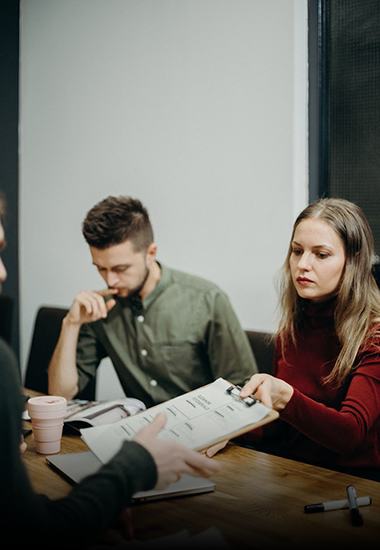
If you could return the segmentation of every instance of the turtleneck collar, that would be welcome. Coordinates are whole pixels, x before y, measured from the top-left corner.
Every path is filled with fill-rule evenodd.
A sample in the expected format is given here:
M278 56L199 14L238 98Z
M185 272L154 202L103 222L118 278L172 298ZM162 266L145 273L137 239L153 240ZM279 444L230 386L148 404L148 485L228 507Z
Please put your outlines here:
M334 324L334 313L337 300L336 296L324 302L313 302L309 300L305 299L301 299L301 308L305 317L306 322L314 328L322 328Z

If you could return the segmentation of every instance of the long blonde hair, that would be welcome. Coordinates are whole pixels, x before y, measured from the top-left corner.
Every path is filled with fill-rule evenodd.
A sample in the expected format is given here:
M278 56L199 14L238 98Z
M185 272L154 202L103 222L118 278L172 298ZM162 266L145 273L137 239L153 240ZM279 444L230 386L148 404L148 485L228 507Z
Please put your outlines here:
M371 330L380 321L380 292L372 273L372 267L374 259L374 243L371 228L361 208L346 199L324 198L316 201L303 210L294 223L292 235L286 259L282 269L281 292L280 299L281 313L279 332L283 348L289 336L296 345L297 330L303 321L302 305L303 299L298 296L292 280L289 263L292 252L292 243L295 231L300 222L309 218L318 218L329 224L341 239L345 248L345 264L338 290L336 307L334 312L335 330L341 345L341 349L334 367L324 382L335 382L338 386L342 385L353 369L357 367L354 363L360 347L366 344L375 331ZM375 332L380 333L377 326Z

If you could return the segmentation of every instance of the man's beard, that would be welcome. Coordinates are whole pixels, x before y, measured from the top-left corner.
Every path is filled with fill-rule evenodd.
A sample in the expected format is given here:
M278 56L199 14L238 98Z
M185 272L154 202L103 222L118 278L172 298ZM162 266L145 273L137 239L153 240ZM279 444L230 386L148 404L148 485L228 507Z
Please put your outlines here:
M146 271L143 278L141 282L135 289L131 289L128 294L128 298L137 297L135 296L139 295L143 288L149 276L150 272L148 267L146 267Z
M135 299L139 297L139 295L143 288L149 276L150 272L149 268L146 265L146 270L140 282L135 288L131 289L129 289L127 295L122 297L125 299L131 300L132 301L137 300ZM118 289L121 291L125 291L127 289L123 288Z

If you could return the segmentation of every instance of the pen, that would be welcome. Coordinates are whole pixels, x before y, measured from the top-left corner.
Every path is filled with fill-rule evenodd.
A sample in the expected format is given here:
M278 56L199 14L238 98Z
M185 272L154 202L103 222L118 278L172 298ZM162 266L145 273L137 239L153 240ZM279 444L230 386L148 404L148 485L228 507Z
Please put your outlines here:
M350 507L348 499L341 499L339 500L329 501L321 503L308 505L304 506L305 513L316 513L341 509L348 508ZM367 496L357 498L357 506L366 506L371 504L371 497Z
M351 485L347 487L347 494L349 503L351 519L351 524L354 526L361 526L363 523L363 519L359 511L355 488Z

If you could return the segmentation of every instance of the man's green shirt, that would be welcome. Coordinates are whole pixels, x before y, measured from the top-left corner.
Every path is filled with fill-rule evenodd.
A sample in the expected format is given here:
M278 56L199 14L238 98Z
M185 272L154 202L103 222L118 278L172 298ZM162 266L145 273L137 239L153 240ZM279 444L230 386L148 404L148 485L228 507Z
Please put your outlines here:
M161 266L161 278L154 291L138 304L129 299L116 299L116 304L106 318L82 327L78 341L77 358L80 391L84 389L88 381L96 374L96 370L103 358L110 357L126 395L140 399L149 407L201 386L222 377L235 384L242 384L257 371L257 365L247 338L225 293L214 284L201 278Z

